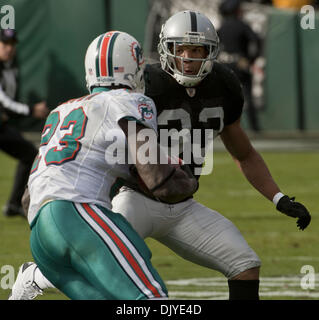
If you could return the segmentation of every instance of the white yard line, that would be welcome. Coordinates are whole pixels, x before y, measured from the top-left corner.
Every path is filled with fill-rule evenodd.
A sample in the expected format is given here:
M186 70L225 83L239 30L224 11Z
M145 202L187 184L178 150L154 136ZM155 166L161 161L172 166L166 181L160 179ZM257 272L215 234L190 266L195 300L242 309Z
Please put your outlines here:
M223 299L228 299L228 287L226 278L220 277L214 277L212 278L196 278L172 280L165 281L168 286L175 286L171 292L169 289L169 295L171 299L177 298L178 299L184 298L191 299L191 298L198 299L210 299L214 300ZM260 291L259 293L260 297L275 297L310 298L314 299L319 298L319 293L318 289L319 285L319 274L315 274L315 278L318 283L314 290L302 290L300 283L302 275L273 277L260 277ZM194 287L194 291L189 291L190 287ZM211 292L207 287L211 287ZM180 288L180 291L176 288ZM205 290L200 290L205 288Z
M310 261L308 262L313 261L319 261L319 257L300 256L292 256L288 257L282 256L284 257L279 257L271 258L269 259L280 260L284 260L301 261L306 261L304 262Z
M228 299L228 292L208 291L199 292L177 291L169 291L169 295L171 299L174 298L181 298L183 297L188 298L207 299L211 299L215 300L216 298L223 299ZM319 292L306 292L308 291L303 292L288 290L284 291L276 291L262 292L262 290L259 294L260 297L282 297L315 298L319 298Z

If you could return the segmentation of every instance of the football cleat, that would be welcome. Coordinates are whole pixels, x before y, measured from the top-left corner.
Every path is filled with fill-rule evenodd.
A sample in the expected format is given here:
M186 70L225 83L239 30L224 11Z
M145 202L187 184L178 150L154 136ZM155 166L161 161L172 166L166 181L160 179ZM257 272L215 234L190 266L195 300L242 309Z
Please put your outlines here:
M15 282L12 288L12 290L8 300L31 300L40 294L41 295L43 294L43 290L38 286L34 280L35 270L39 267L33 262L25 262L20 268Z

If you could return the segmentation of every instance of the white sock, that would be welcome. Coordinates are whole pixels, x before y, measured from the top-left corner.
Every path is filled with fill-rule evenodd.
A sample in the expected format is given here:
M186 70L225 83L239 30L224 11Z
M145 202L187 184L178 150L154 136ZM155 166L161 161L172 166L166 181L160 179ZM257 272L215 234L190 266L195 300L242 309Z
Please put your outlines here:
M49 288L55 288L53 284L47 279L46 278L41 272L39 268L36 268L35 271L34 276L34 280L39 287L43 290Z

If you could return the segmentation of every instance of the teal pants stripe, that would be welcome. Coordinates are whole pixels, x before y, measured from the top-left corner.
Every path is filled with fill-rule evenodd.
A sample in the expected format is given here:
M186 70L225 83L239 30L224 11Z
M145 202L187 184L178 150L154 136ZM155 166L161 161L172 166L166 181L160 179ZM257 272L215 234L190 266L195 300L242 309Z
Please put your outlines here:
M53 201L41 208L32 227L30 241L32 254L42 273L60 290L71 299L97 299L126 300L145 299L150 298L136 284L128 274L114 254L98 232L81 216L73 203L68 201ZM144 261L151 275L159 285L164 298L167 294L167 290L162 280L150 262L151 254L145 243L132 228L130 224L120 215L104 208L98 207L100 214L104 214L127 238L137 251Z

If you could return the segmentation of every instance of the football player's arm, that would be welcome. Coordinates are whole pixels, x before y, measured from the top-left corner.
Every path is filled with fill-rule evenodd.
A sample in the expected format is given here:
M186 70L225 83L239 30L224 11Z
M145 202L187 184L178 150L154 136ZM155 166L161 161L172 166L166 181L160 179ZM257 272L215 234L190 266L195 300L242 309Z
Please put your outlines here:
M50 110L47 106L45 101L42 101L31 106L16 101L10 98L4 91L1 85L0 86L0 102L3 108L6 109L10 112L21 115L25 116L29 116L30 115L38 119L45 119L48 115Z
M22 198L21 202L24 213L24 214L27 218L28 212L30 201L30 194L28 188L29 187L26 187L23 195Z
M0 103L2 104L3 108L8 110L14 113L27 116L28 115L31 113L31 109L28 105L15 101L8 96L4 91L1 85L0 86Z
M191 196L198 188L198 183L194 176L183 170L181 166L168 164L160 164L160 159L163 159L162 151L158 143L157 146L157 158L158 160L156 164L142 164L137 157L135 166L140 177L152 195L162 201L169 203L175 203L183 200ZM137 150L146 142L137 140L135 144L129 144L128 147L131 154L137 154ZM119 124L126 135L128 135L128 121L125 119L120 119ZM139 131L145 129L146 127L137 123L136 126L136 137Z
M249 182L262 194L268 199L275 203L277 210L289 216L298 218L297 223L298 227L302 230L307 227L311 219L309 212L303 205L298 202L294 202L294 198L291 198L281 193L279 188L272 177L270 172L266 164L261 156L254 148L251 144L247 136L240 126L240 120L238 120L233 123L225 127L221 134L221 138L226 148L232 156L240 169L246 177Z
M273 179L264 161L258 152L255 150L246 134L241 128L239 120L238 120L233 123L226 126L221 134L221 138L226 148L229 152L240 169L246 177L249 182L262 194L272 202L273 198L280 190Z

